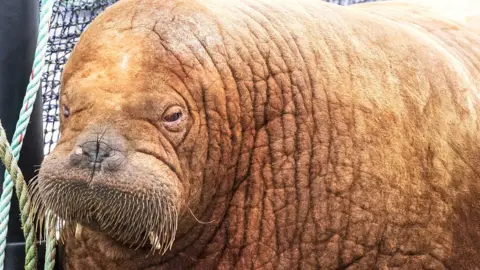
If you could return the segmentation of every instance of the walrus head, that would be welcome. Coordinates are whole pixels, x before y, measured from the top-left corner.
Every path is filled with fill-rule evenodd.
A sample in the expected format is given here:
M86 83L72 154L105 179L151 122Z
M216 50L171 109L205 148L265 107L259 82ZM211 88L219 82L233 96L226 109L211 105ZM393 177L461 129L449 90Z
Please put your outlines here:
M231 142L232 133L227 125L217 123L225 120L225 100L222 81L211 75L211 68L200 63L209 56L199 41L189 44L185 41L185 36L193 36L192 29L169 31L178 22L166 17L162 23L159 14L170 14L158 4L156 16L151 16L152 7L136 10L145 13L132 19L134 5L123 6L119 3L97 18L82 35L67 63L63 72L60 102L61 137L52 153L46 157L41 167L38 179L32 186L35 202L41 215L49 210L53 217L73 226L80 225L107 235L117 241L131 246L149 247L165 252L179 235L185 234L195 223L195 216L208 219L216 209L209 204L214 194L218 196L232 185L232 177L226 177L231 161L221 155ZM177 44L178 48L169 48L170 44ZM210 37L216 35L202 32Z

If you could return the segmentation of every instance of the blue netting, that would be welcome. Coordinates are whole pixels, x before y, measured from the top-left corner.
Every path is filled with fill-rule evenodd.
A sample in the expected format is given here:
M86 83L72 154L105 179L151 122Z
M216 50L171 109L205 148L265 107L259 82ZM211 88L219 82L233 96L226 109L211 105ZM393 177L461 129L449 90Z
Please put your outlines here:
M54 5L49 39L47 47L46 60L48 71L43 74L42 83L43 108L44 130L44 153L47 154L51 152L59 137L59 118L58 101L60 86L61 73L68 58L81 33L94 18L101 13L104 9L118 0L72 0L62 1L58 0Z

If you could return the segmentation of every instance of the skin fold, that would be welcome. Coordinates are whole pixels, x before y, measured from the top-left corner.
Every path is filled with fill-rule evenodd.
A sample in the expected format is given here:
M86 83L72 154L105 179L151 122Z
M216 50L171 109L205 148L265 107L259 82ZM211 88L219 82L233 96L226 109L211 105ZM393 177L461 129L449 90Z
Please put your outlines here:
M102 13L82 35L66 65L62 78L61 105L61 138L53 152L44 160L34 191L39 210L49 209L68 224L63 231L66 269L476 269L480 264L480 169L479 95L480 87L480 5L474 2L442 1L423 2L389 1L343 7L315 0L217 0L121 0ZM153 246L146 233L153 231L165 252L151 253ZM83 224L83 230L74 233L75 224Z

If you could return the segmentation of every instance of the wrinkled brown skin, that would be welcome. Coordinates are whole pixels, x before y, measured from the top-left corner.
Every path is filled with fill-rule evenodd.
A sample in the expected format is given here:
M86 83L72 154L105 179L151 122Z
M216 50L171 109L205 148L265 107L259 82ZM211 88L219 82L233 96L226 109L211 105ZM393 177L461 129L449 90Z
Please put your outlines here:
M78 133L88 132L88 124L109 125L129 142L131 149L143 147L180 167L179 179L174 180L182 198L203 224L195 221L185 207L181 206L177 236L173 248L164 255L146 256L149 248L133 250L116 242L104 233L84 228L80 241L69 235L65 241L67 269L289 269L479 269L480 255L480 136L479 128L480 48L479 8L472 7L456 12L457 1L437 10L407 2L384 2L346 7L315 1L240 1L186 0L144 1L122 0L100 15L82 36L67 64L64 74L61 102L70 106L71 117L62 121L62 138L52 156L62 160L71 151ZM189 109L189 130L178 144L156 126L158 105L173 95L181 97ZM141 178L130 179L126 189L140 186L148 191L148 184ZM43 175L66 169L46 160ZM127 54L129 64L122 66L122 60ZM113 179L109 188L117 188Z

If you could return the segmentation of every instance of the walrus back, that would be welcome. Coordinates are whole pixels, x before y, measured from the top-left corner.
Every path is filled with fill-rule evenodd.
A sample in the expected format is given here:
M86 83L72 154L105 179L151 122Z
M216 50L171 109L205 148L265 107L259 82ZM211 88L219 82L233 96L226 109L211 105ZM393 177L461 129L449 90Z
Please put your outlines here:
M477 78L476 82L477 88L480 86L478 78L480 78L480 65L477 63L480 58L480 1L465 0L461 1L443 0L436 1L430 0L422 0L418 1L406 0L401 1L389 1L374 3L368 3L351 6L350 8L377 15L379 20L386 19L396 22L398 24L417 32L419 36L432 39L436 42L455 58L459 60L462 64L468 66L469 71L471 78Z
M239 229L258 243L233 242L248 254L254 254L257 246L275 243L294 259L300 252L309 265L320 264L328 269L353 264L368 266L390 265L390 256L400 250L402 254L427 254L423 256L409 256L408 268L415 269L427 264L434 268L444 266L468 269L480 263L480 256L473 251L476 244L469 244L465 237L480 229L479 224L469 223L468 216L479 217L480 213L468 205L479 199L476 195L479 190L475 161L480 160L479 111L479 37L475 29L476 15L468 17L465 23L449 20L419 4L374 3L356 8L345 8L315 1L239 1L222 7L211 7L218 22L229 65L219 69L227 74L231 72L236 83L231 89L240 95L240 117L252 126L245 126L242 142L253 144L251 152L253 162L238 192L256 191L248 203L262 209L262 213L249 210L248 206L238 207L249 214L250 222ZM289 246L294 240L296 229L282 228L279 224L296 224L300 219L312 230L313 246ZM267 230L260 220L275 220L276 236L253 236L245 232ZM379 241L386 244L379 249L385 257L362 252L355 258L357 250L378 245ZM294 187L292 193L273 192L283 187ZM240 213L233 211L229 215L232 220L237 220ZM279 257L279 264L286 266L289 262ZM256 196L263 193L268 200Z
M469 221L468 216L479 217L480 213L469 205L478 200L478 174L474 164L480 157L479 114L479 38L474 23L479 17L471 16L463 23L450 20L418 4L376 3L357 8L344 8L317 2L303 1L277 5L266 1L243 1L241 12L218 12L224 44L240 53L239 57L232 52L231 65L237 84L253 98L241 105L241 117L253 119L256 126L252 154L255 161L247 177L248 189L239 188L240 192L255 190L267 197L273 203L252 199L251 204L270 211L249 215L252 221L243 231L267 230L259 220L275 220L276 237L258 236L263 246L273 242L285 249L284 254L317 254L304 259L331 269L355 263L364 267L389 265L390 255L400 250L402 254L429 254L422 256L410 256L407 268L419 268L426 263L433 268L449 267L469 269L480 263L480 257L466 237L479 230L480 225ZM312 226L314 251L302 245L288 248L289 241L294 242L294 229L288 230L277 224L295 224L299 219ZM379 250L385 257L362 252L355 260L355 250L377 245L379 241L386 244ZM297 194L269 192L283 187L295 187ZM255 243L247 243L245 254L254 254ZM253 81L243 76L253 73ZM238 213L230 213L233 221Z

